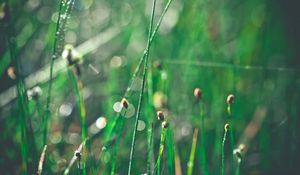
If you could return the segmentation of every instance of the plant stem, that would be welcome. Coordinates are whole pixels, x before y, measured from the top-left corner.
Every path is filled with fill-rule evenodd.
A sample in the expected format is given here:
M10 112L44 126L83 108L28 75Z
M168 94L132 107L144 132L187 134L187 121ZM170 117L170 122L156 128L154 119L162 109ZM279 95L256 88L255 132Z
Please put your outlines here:
M147 174L149 174L150 175L151 169L152 156L153 150L152 146L153 144L153 123L152 123L148 130L147 135L148 139L147 140L148 149L147 152L148 150L147 155Z
M201 126L201 145L202 161L203 173L204 175L208 175L207 165L206 156L206 150L205 137L205 133L204 116L204 112L203 103L200 102L200 110Z
M117 136L114 148L112 161L111 165L112 163L111 173L109 174L113 175L115 174L116 160L117 159L118 147L121 136L122 131L124 124L124 120L122 120L119 126L119 128L117 128ZM125 117L126 115L126 111L125 111L123 116L119 116L121 117Z
M7 39L9 48L10 55L12 62L13 65L15 69L17 89L17 98L18 106L20 113L18 113L18 121L21 132L21 144L20 142L21 147L21 151L22 163L21 170L22 174L27 174L29 173L28 168L29 170L29 163L28 159L29 159L28 153L29 155L28 138L28 132L26 127L28 111L28 101L23 77L21 75L21 68L20 64L19 59L17 56L16 46L16 42L14 28L9 18L5 18L8 28L8 32L7 30L8 35ZM7 0L6 2L8 4L9 4ZM8 13L10 12L8 9Z
M46 149L47 149L47 145L45 145L41 154L39 162L37 174L40 175L42 175L43 166L45 157Z
M82 83L79 78L76 77L72 70L69 69L68 71L70 78L72 81L76 98L77 104L80 112L81 130L81 140L84 141L87 139L87 132L86 115L86 111L83 96L82 91L83 87ZM86 148L86 144L85 143L82 147L82 165L83 175L86 175L86 162L87 158L86 153L87 152Z
M240 172L241 160L238 160L236 172L235 174L238 175L240 175Z
M58 17L56 27L54 41L52 53L52 56L50 66L50 76L49 80L47 96L46 105L46 111L44 120L43 125L43 145L46 145L47 143L47 134L48 124L48 120L50 113L50 108L49 110L51 100L52 86L53 73L54 61L57 57L57 44L58 40L60 23L61 19L62 8L63 6L64 0L62 0L60 1Z
M230 140L231 154L231 162L232 168L231 172L232 170L232 175L234 175L234 169L235 171L234 164L234 152L233 154L234 148L234 137L233 126L232 122L233 118L231 109L231 105L232 104L228 103L227 109L229 121L229 124L231 129L229 131Z
M141 68L141 66L146 57L147 53L148 55L149 50L147 49L148 47L144 50L142 57L141 57L137 67L136 66L135 72L134 72L128 87L125 93L124 97L127 98L129 96L130 88L132 84L134 79L136 78L137 74ZM151 35L149 42L149 47L150 47L153 41L154 37L155 37L160 26L164 16L168 10L170 5L173 0L169 0L166 5L161 15L160 16L158 21Z
M194 159L196 150L197 139L198 133L198 128L195 128L194 131L192 145L190 155L188 164L188 168L187 175L192 175L194 163Z
M167 156L168 169L168 173L171 174L175 174L175 162L174 149L173 138L173 134L170 126L169 125L166 135L166 149L168 157Z
M161 175L161 160L163 153L165 144L166 130L167 130L166 128L162 128L161 137L159 152L159 154L157 160L157 174L160 175Z
M150 46L150 40L152 32L152 27L154 18L154 14L156 5L156 0L153 0L153 3L151 17L149 29L148 35L148 39L146 53L144 65L143 76L142 81L142 85L139 100L137 111L137 112L134 129L133 134L131 149L130 156L128 172L128 175L132 174L131 173L132 163L134 153L136 132L141 111L141 108L143 100L145 86L147 69L148 65L149 52Z
M227 130L225 130L223 137L221 151L221 160L222 158L221 162L222 160L221 165L221 175L224 175L225 173L225 146L227 134Z

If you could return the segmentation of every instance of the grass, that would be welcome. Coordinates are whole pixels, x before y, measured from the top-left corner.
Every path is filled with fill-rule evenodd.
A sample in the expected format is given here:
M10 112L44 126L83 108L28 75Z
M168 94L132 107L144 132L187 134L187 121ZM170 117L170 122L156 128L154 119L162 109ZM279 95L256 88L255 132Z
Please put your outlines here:
M228 130L231 130L229 129L230 125L229 124L225 124L224 129L224 135L222 140L222 144L221 148L222 146L221 157L222 162L221 165L221 174L224 175L225 173L225 146L227 134Z
M145 55L144 68L142 78L142 83L141 90L139 98L139 102L138 104L136 117L133 134L131 149L129 163L128 171L128 175L132 174L131 173L132 164L134 153L136 137L136 134L138 123L140 116L141 112L141 108L143 101L145 85L147 72L148 66L148 62L150 50L150 38L151 38L153 22L155 10L156 4L156 0L153 0L153 5L152 9L150 22L148 36L147 46Z
M188 164L188 168L187 173L188 175L192 175L194 165L194 161L196 149L197 138L198 134L198 129L196 128L195 127L193 137L191 150L189 159Z
M0 37L7 43L0 43L1 66L0 105L0 125L1 131L0 150L0 167L4 174L172 174L182 175L203 174L249 174L256 172L261 174L284 173L291 174L296 166L299 144L297 140L298 131L299 71L294 53L284 32L285 22L273 2L255 0L241 3L225 2L154 0L150 2L93 0L89 1L62 0L37 2L29 1L0 3ZM227 99L227 114L224 118L224 98L228 92L232 92L238 97L235 103ZM27 95L38 85L42 90L37 99ZM201 87L193 98L189 94L194 87ZM115 110L114 104L118 104L121 110ZM156 116L156 111L161 111L163 116ZM224 122L229 124L230 128L223 126ZM259 162L251 158L259 156Z
M71 13L74 2L74 0L70 0L66 1L65 0L61 0L59 4L58 17L56 24L55 35L53 44L52 55L50 63L50 67L49 80L47 96L46 107L46 112L43 127L44 133L43 140L44 146L47 142L47 138L48 122L50 113L50 109L49 109L51 101L52 89L52 81L53 77L54 61L56 60L60 53L57 47L61 47L62 43L59 43L59 38L63 37L63 33L65 29L65 26L69 17L70 13Z

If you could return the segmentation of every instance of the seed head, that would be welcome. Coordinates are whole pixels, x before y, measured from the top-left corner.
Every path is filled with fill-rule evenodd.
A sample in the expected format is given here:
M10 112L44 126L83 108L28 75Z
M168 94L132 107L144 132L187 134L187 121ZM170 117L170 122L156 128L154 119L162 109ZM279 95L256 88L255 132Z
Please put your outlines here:
M239 160L242 159L242 154L240 149L235 149L233 152L234 154Z
M35 87L27 91L27 95L29 99L32 99L37 100L42 94L42 89L38 86Z
M236 157L237 157L237 158L239 162L242 158L243 153L244 151L245 145L243 144L241 144L237 147L239 148L234 149L234 151L233 152Z
M230 126L229 125L227 122L224 127L224 130L227 132L228 131Z
M127 109L129 104L127 100L124 98L121 100L121 104L123 108Z
M80 160L81 158L81 152L78 150L76 150L74 154L76 158Z
M68 63L69 67L70 66L77 64L80 64L82 56L83 55L80 55L72 45L68 44L67 45L66 44L62 53L62 58L66 59Z
M227 103L230 104L232 104L234 101L234 96L235 95L231 94L229 95L228 95L227 99Z
M195 88L194 91L194 95L196 98L197 99L201 100L202 96L202 90L199 88Z
M163 121L162 124L162 128L168 128L169 124L168 125L167 121Z
M245 148L245 145L244 144L240 144L238 148L242 151L240 152L243 152Z
M165 118L163 112L161 111L157 111L157 117L159 121L164 121Z

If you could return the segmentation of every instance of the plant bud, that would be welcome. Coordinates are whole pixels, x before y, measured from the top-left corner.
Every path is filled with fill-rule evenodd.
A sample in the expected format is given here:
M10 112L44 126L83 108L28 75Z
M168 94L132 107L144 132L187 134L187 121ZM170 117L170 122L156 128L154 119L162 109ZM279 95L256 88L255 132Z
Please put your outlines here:
M227 122L224 127L224 130L227 132L229 129L229 124Z
M162 111L157 111L157 117L159 121L164 121L164 115Z
M162 124L162 128L168 128L168 124L169 125L166 121L163 121Z
M197 99L201 100L202 96L202 90L199 88L195 88L194 91L194 95Z
M234 101L234 96L235 95L231 94L229 95L228 95L227 99L227 103L230 104L232 104Z
M121 100L121 104L123 108L127 109L129 104L127 100L124 98Z
M78 150L76 150L74 154L76 158L80 160L81 158L81 152Z

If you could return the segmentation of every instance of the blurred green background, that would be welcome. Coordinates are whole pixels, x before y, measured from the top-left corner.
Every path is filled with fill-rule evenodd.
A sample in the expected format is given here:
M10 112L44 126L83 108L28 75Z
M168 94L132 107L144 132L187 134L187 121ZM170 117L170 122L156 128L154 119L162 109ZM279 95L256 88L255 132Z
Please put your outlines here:
M189 0L174 0L166 14L150 50L149 67L152 77L148 78L146 95L150 88L154 94L152 103L158 110L163 102L172 129L175 154L179 160L175 161L177 175L181 166L181 174L186 174L187 164L191 148L193 130L200 127L200 111L193 95L194 88L199 87L203 90L203 97L208 164L209 174L220 174L220 158L224 124L227 119L227 95L233 93L235 97L233 108L234 124L238 143L246 143L247 151L241 163L241 174L297 174L297 162L299 162L299 130L300 78L299 18L297 1L269 0L203 0L199 1ZM97 160L112 122L116 120L116 102L120 101L127 88L132 75L147 44L147 37L152 1L86 0L76 0L64 31L64 36L59 36L58 53L60 56L65 44L71 44L84 57L81 66L81 79L84 87L83 91L90 134L97 134L91 145L91 156ZM13 64L9 52L8 39L15 38L16 44L16 52L21 64L20 76L24 78L27 90L39 85L43 92L39 99L29 99L29 116L26 125L32 127L32 135L35 139L35 146L38 153L31 161L30 172L35 174L42 147L41 116L45 115L45 108L49 74L49 67L55 34L55 25L58 14L59 1L45 0L11 0L0 3L1 37L0 48L0 130L0 164L1 174L21 174L20 130L18 124L19 109L16 98L16 80L11 74ZM72 84L68 76L66 61L61 57L56 60L54 71L53 90L50 108L49 142L46 161L45 174L62 174L77 148L81 144L79 114L74 95ZM156 120L155 111L148 113L148 95L143 106L137 136L133 170L133 174L142 174L146 172L147 147L146 131L151 125L150 121L154 119L154 155L157 156L160 136L160 125ZM130 87L129 101L131 105L131 113L127 116L119 145L116 170L118 174L127 174L131 140L142 75L140 71ZM101 157L100 174L108 174L112 156L109 151ZM200 144L197 143L194 174L201 174ZM155 25L167 1L158 0L155 15ZM167 168L167 154L163 159L163 174L172 174ZM8 36L9 31L14 31L14 36ZM5 23L8 18L12 26ZM77 172L74 167L71 174ZM226 168L227 175L231 168ZM162 65L160 70L156 64Z

